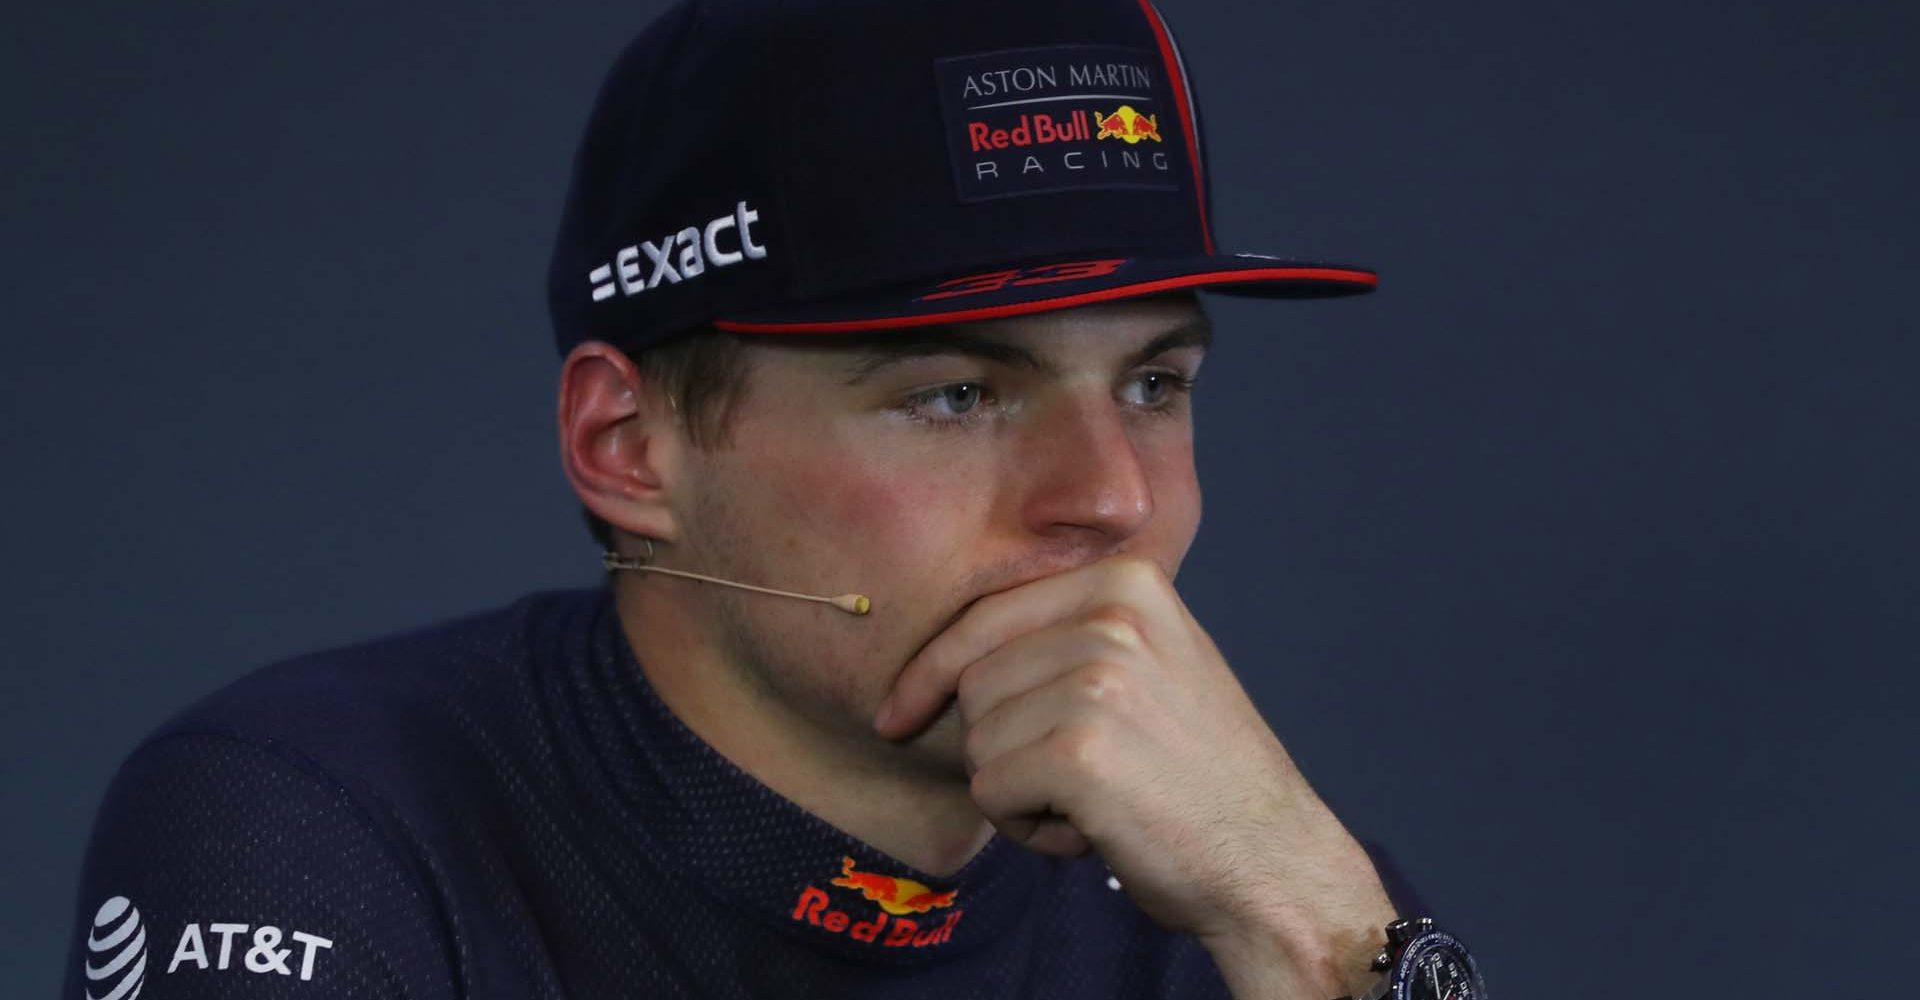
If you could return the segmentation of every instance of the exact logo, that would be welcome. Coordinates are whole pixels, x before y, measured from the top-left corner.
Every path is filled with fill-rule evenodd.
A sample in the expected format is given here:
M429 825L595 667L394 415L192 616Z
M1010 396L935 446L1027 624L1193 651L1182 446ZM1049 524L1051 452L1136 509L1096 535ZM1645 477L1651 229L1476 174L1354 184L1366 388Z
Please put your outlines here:
M1143 115L1130 106L1123 104L1111 114L1103 116L1096 111L1094 115L1101 130L1095 139L1120 138L1130 145L1149 139L1155 142L1163 141L1158 129L1157 115Z
M88 1000L137 1000L143 988L146 963L146 932L137 909L125 896L114 896L102 904L96 912L87 941L88 956L84 968L87 984L84 991Z
M242 960L246 971L257 974L272 973L285 976L294 974L288 962L295 949L278 947L285 936L280 928L270 925L262 925L252 930L251 946L246 947ZM170 975L184 963L190 963L203 972L210 968L208 948L199 923L189 923L183 931L166 972ZM207 932L219 937L217 964L210 965L213 969L226 970L231 967L234 936L247 933L251 926L243 923L208 923ZM290 933L291 939L302 946L298 977L302 981L311 981L318 950L331 949L334 941L299 931Z
M593 302L602 302L619 293L629 298L664 283L675 284L702 276L709 265L717 269L767 257L767 248L755 242L750 226L759 220L759 213L740 200L731 214L718 217L699 227L690 226L662 238L658 243L641 242L620 249L611 263L598 266L589 272ZM737 231L740 249L724 250L719 243L719 236L729 230ZM643 254L653 267L644 277L640 259Z
M964 911L956 908L937 926L922 928L918 921L903 918L908 914L924 914L933 910L953 908L958 890L937 892L914 880L856 871L854 858L843 856L842 875L829 882L834 886L857 890L865 899L878 903L882 912L867 921L856 921L851 914L830 908L831 899L823 889L809 885L802 891L791 917L837 934L844 933L855 940L890 947L925 947L949 941Z

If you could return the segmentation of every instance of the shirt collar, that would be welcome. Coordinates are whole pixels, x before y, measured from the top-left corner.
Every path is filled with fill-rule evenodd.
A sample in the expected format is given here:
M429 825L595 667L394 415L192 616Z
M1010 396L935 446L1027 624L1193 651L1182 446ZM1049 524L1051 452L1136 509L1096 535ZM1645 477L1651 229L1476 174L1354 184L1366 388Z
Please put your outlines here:
M874 961L914 963L970 952L1030 917L1034 894L1064 875L1065 863L1024 849L996 833L963 869L944 879L915 869L834 826L777 793L720 754L676 717L649 684L624 634L610 588L602 587L587 627L574 633L586 653L563 658L573 666L556 696L565 700L563 715L580 727L575 740L580 769L602 780L621 834L666 874L698 890L717 905L828 950Z

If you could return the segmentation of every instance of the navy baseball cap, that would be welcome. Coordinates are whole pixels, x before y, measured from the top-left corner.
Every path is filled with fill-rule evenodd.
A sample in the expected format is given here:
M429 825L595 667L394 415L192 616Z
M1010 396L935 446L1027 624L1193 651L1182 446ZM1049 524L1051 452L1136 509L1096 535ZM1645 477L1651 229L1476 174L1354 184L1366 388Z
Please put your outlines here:
M749 334L864 332L1005 317L1188 288L1270 296L1325 296L1371 291L1378 277L1361 267L1218 251L1211 228L1205 156L1192 85L1170 30L1151 0L685 0L652 23L619 57L598 96L578 155L549 276L549 301L561 354L589 339L633 350L706 326Z

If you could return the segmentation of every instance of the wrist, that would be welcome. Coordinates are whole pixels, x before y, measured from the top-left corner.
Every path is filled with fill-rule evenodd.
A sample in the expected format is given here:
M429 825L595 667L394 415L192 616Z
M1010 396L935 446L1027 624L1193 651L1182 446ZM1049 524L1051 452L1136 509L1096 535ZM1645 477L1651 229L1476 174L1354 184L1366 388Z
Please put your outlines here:
M1222 926L1196 936L1213 958L1235 997L1285 997L1328 998L1345 995L1364 996L1380 976L1370 965L1386 944L1385 926L1396 918L1381 892L1378 899L1337 916L1306 913L1280 905L1227 920Z

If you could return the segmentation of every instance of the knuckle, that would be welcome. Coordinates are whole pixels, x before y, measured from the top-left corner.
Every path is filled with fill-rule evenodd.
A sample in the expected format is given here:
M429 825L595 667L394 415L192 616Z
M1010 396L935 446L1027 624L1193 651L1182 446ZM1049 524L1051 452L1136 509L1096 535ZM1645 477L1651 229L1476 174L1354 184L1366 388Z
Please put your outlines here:
M1126 670L1107 662L1095 662L1079 668L1075 673L1074 680L1077 695L1084 701L1097 703L1114 697L1126 683Z
M994 772L984 767L975 771L969 780L969 796L985 811L993 810L997 788L997 778Z
M1138 609L1115 601L1092 609L1087 615L1087 627L1101 637L1128 649L1137 649L1142 642L1146 624Z
M1158 563L1145 557L1129 556L1119 560L1115 568L1116 577L1124 589L1135 592L1162 587L1167 583L1167 577Z
M1090 773L1096 770L1102 762L1101 743L1097 730L1086 726L1067 726L1058 730L1049 738L1054 752L1061 760L1074 769L1083 773Z
M1136 651L1144 647L1143 623L1139 614L1133 608L1119 604L1105 604L1091 612L1085 622L1085 628L1104 642L1124 650Z
M976 725L967 730L962 747L964 757L968 764L975 768L976 772L983 767L987 761L987 754L989 747L988 736L984 726Z

